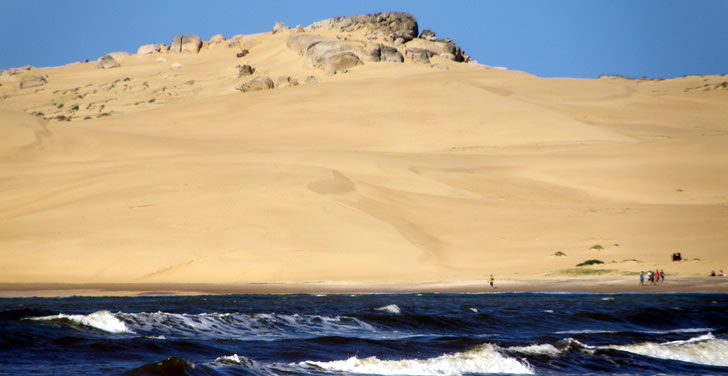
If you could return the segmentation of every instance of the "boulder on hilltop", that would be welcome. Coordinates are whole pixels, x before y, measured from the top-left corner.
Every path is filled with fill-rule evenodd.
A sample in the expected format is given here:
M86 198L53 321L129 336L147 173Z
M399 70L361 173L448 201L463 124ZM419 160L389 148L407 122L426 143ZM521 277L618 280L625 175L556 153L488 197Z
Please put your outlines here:
M139 47L137 51L137 55L141 56L156 53L158 53L169 48L169 47L164 44L146 44L148 45L143 45Z
M406 43L408 49L422 49L427 50L438 56L457 62L466 62L470 60L469 56L464 53L463 50L452 41L448 39L434 40L429 40L418 38Z
M118 67L121 65L110 55L106 55L98 59L98 67L102 69L108 69Z
M217 34L213 36L212 36L208 43L209 44L215 44L225 42L226 40L225 36L221 34Z
M336 29L345 32L359 30L363 28L369 28L369 32L376 34L380 34L390 41L394 41L401 38L405 42L416 38L418 34L418 27L416 19L410 13L398 12L386 12L347 17L339 17L331 18L313 23L307 28L313 30L320 28L325 28Z
M420 48L408 48L405 52L407 58L413 61L418 63L429 64L431 56L437 55L435 53L429 50Z
M274 34L290 30L290 28L285 24L281 22L276 22L272 30L273 35Z
M179 35L174 38L170 48L170 52L183 53L198 53L203 43L199 36L193 35Z

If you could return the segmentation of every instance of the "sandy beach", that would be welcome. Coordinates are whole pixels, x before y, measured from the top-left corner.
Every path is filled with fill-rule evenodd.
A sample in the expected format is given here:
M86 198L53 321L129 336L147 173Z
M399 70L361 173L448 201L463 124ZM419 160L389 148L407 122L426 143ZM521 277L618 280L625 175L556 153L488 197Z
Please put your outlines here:
M112 54L120 67L101 70L96 61L20 71L0 75L0 296L32 296L245 293L314 293L490 291L488 275L495 274L497 291L728 291L728 279L707 276L728 266L728 76L693 76L660 80L546 78L433 55L425 64L407 56L403 62L365 62L333 74L313 65L288 44L291 36L307 34L337 40L378 42L363 30L347 32L324 28L242 36L235 42L204 42L198 53ZM243 92L234 88L254 77L271 77L276 83L273 89ZM665 269L667 281L656 286L639 286L639 271ZM23 78L34 75L47 77L41 86L20 88ZM240 64L256 68L251 76L239 77ZM683 260L674 263L670 257L679 251Z

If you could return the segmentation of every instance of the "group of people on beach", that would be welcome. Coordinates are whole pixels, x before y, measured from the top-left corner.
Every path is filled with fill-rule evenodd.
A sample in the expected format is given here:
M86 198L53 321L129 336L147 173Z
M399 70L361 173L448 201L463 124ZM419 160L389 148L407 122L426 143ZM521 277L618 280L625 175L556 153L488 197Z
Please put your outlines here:
M655 283L664 282L665 276L664 269L662 270L655 270L655 272L649 271L647 273L647 279L650 284L655 285L657 284ZM645 275L644 271L640 271L640 281L641 285L645 286Z
M711 273L711 277L720 276L720 277L724 277L725 275L723 271L723 269L720 269L719 273L716 273L715 270L712 270Z

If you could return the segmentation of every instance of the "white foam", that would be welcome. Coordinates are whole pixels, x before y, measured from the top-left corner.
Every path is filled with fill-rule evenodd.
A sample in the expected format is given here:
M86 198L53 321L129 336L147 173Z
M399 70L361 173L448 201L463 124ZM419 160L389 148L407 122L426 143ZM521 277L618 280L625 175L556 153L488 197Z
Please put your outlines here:
M469 307L469 310L475 313L477 313L480 311L477 308L473 307Z
M239 356L237 354L233 354L233 355L217 357L214 361L214 363L221 363L225 364L228 363L241 364L241 360Z
M617 333L617 332L609 330L591 329L583 329L579 330L575 330L559 331L555 332L555 334L612 334Z
M377 308L374 309L378 311L383 311L394 314L398 314L402 313L400 307L395 304L391 304L389 305Z
M638 354L649 357L663 359L676 360L699 364L715 366L728 366L728 341L721 339L716 339L712 334L708 334L686 340L676 341L661 343L654 343L650 342L630 345L614 345L602 347Z
M106 310L102 310L86 315L72 315L62 314L47 316L30 318L30 320L39 321L69 321L82 326L91 327L110 333L135 333L127 327L124 322L120 320L113 314Z
M612 297L605 297L600 299L603 301L614 301L614 298Z
M375 357L363 358L352 357L346 360L323 362L308 361L298 364L302 366L311 366L328 371L351 373L386 375L450 375L455 376L467 374L501 373L520 374L534 374L533 368L527 362L504 356L492 344L485 344L461 353L445 354L435 358L423 359L381 360Z
M551 357L558 357L562 352L551 344L533 344L535 345L523 346L514 346L506 348L510 351L518 352L522 354L533 355L543 355Z

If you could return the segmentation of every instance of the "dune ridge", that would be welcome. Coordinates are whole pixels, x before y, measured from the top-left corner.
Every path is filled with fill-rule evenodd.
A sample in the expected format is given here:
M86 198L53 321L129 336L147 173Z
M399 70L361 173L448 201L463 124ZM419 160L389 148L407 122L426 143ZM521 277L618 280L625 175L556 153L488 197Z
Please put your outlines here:
M0 76L0 283L208 283L231 284L320 281L384 284L484 280L491 274L510 279L618 276L632 278L641 270L665 269L668 275L701 276L728 266L728 110L725 76L693 76L663 80L539 78L528 73L491 68L455 54L453 41L439 41L428 33L407 41L402 30L386 29L368 18L360 23L337 20L296 28L276 26L276 32L200 41L198 52L176 53L156 44L135 54L110 53L119 66L102 70L95 61L50 68L13 70ZM303 35L327 41L326 55L317 61L289 46L291 38ZM240 92L241 84L258 77L269 77L274 88ZM44 84L21 88L21 81L30 76L43 77ZM602 259L603 265L575 267L587 259ZM384 50L390 56L402 55L402 61L380 60ZM684 261L671 262L670 255L681 251Z

